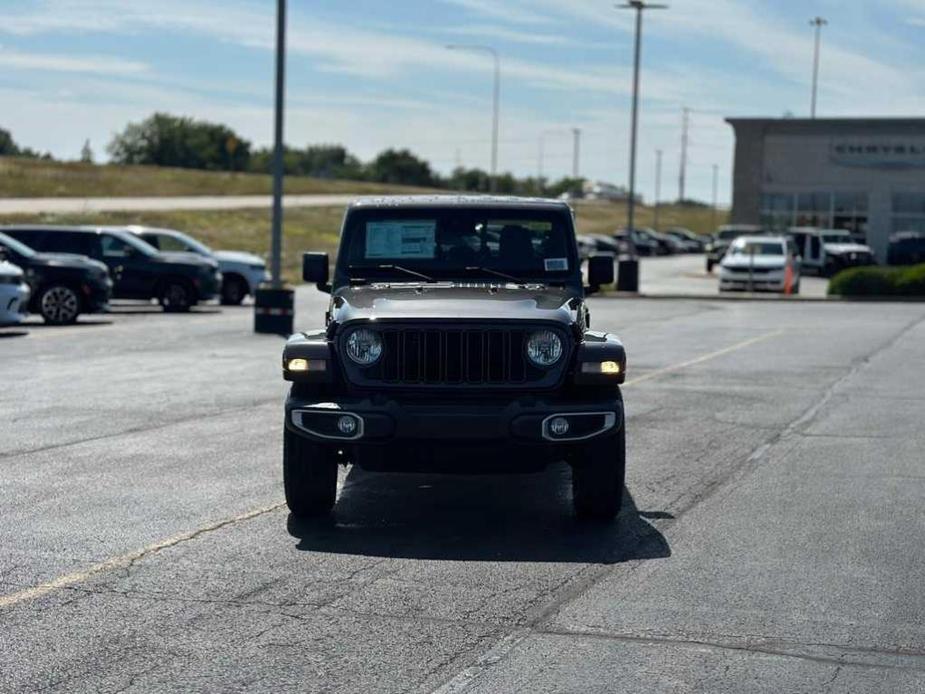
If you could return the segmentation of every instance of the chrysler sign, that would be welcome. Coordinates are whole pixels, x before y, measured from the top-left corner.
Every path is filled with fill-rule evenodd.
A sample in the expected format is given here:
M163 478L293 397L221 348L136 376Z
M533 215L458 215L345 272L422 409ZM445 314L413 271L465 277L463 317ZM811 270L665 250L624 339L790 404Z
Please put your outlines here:
M881 138L838 139L830 142L829 158L832 163L843 166L870 168L893 169L925 168L925 138L913 138L907 137Z

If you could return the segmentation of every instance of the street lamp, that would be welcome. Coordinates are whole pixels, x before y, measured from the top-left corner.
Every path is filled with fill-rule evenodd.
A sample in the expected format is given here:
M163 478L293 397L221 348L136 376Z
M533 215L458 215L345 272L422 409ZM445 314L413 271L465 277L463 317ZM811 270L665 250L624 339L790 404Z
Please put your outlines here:
M635 175L638 117L638 92L642 22L643 11L650 9L667 9L667 5L647 3L642 0L630 0L624 4L616 6L620 9L631 9L636 11L635 31L634 62L629 174L629 195L627 211L627 235L631 258L627 261L621 261L618 276L618 290L638 292L639 284L638 259L633 238L635 218Z
M496 192L497 186L497 170L499 123L500 77L500 59L497 50L492 47L484 45L464 45L452 44L445 47L448 49L475 52L485 52L490 54L494 63L493 108L491 145L490 192Z
M828 23L826 19L817 16L808 23L815 28L814 54L813 65L812 90L811 99L811 118L815 120L816 114L817 90L818 83L819 61L820 46L821 28Z

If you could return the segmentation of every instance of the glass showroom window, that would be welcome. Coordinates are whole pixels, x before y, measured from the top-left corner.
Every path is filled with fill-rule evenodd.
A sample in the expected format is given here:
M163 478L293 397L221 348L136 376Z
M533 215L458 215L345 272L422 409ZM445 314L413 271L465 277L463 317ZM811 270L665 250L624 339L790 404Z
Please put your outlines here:
M823 228L830 228L832 215L832 194L827 192L797 193L797 206L795 226L807 226Z
M833 201L832 228L847 230L860 241L866 240L868 223L868 195L863 193L844 193L834 193Z
M905 192L892 194L892 207L893 214L892 223L892 232L913 231L925 233L925 193L916 193Z
M794 225L795 195L790 193L778 194L763 194L761 201L761 224L767 228L782 231Z

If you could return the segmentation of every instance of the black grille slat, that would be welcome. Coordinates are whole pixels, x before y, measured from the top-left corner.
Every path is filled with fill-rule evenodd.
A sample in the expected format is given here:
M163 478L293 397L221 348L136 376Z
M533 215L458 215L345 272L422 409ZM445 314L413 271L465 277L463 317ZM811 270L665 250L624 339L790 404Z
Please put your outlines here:
M525 352L525 340L533 328L510 328L497 326L482 328L421 326L417 327L382 326L383 354L379 363L368 369L356 369L355 380L370 385L379 383L396 386L408 385L441 386L521 386L548 381L549 371L539 369L528 363Z

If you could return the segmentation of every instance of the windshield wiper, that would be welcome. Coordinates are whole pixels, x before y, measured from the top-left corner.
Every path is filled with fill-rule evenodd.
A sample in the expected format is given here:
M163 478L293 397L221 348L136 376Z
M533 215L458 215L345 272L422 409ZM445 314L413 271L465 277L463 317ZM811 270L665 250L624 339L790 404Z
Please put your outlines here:
M479 271L496 276L521 284L527 284L527 280L490 268L482 266L468 266L464 268L467 271Z
M428 282L437 282L434 278L425 274L399 265L391 264L379 264L372 267L378 270L396 270L404 273L424 280ZM368 266L350 266L350 269L362 269Z

